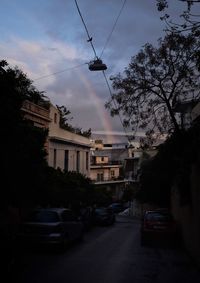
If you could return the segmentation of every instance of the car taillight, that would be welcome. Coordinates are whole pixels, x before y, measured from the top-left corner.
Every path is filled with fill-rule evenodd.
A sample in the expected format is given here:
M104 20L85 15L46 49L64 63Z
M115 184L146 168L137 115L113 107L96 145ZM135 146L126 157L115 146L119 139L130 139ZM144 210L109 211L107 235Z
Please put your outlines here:
M146 220L144 223L144 228L150 228L155 224L153 222Z

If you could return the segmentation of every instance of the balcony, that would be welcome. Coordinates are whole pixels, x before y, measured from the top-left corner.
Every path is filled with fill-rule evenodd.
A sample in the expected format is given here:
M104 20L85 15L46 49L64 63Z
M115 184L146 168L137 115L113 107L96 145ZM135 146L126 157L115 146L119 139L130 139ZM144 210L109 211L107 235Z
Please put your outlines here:
M22 111L26 112L24 113L30 114L34 116L36 116L47 120L50 121L49 114L49 110L46 109L42 107L27 100L25 101L24 102L22 107Z
M119 177L115 177L105 178L106 177L97 179L94 180L93 178L92 182L95 184L102 184L111 183L109 184L114 183L121 183L125 182L124 178L120 176Z

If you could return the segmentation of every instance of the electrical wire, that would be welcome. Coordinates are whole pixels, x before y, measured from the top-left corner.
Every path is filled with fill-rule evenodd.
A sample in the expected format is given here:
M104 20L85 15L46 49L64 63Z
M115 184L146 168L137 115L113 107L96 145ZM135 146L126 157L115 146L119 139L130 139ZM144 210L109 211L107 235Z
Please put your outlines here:
M114 105L114 108L117 110L118 107L115 100L113 99L111 90L110 86L108 82L108 80L104 71L102 71L104 77L106 82L106 84L108 88L112 101ZM130 143L130 140L125 127L123 123L122 117L121 116L119 112L118 111L118 115L122 126L126 137Z
M76 65L76 66L65 69L54 73L50 73L52 74L42 76L35 79L34 81L36 81L50 76L59 74L67 71L70 70L78 68L86 64L87 64L89 63L84 63L82 64Z
M78 1L74 0L79 14L81 19L86 31L88 38L88 40L86 41L90 42L92 48L95 56L98 60L97 54L95 50L94 46L92 42L92 37L90 35L84 20L83 18L77 2Z
M121 8L115 21L112 29L106 41L101 53L100 58L101 58L109 41L116 26L120 16L122 12L127 0L124 0L124 1Z
M91 45L94 52L96 58L98 58L97 55L96 51L93 44L92 43L92 36L91 38L89 32L82 15L77 2L78 1L74 0L79 14L81 18L83 24L85 28L88 38L88 43L89 41ZM102 71L104 77L112 100L114 104L115 109L117 110L117 108L118 108L115 100L113 99L111 89L104 71ZM107 41L106 42L105 46L109 40L115 27L119 17L122 11L125 4L126 0L123 3L122 7L119 13L112 30ZM129 138L128 136L121 117L120 113L118 113L118 114L120 121L125 133L125 135L129 142ZM103 48L105 49L105 47Z

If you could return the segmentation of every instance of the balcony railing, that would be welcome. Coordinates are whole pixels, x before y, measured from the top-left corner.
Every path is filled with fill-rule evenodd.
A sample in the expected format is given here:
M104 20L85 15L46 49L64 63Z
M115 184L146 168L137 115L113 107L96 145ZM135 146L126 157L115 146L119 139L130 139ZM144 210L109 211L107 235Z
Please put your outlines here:
M99 182L103 182L101 183L105 182L109 182L122 181L124 180L124 177L118 176L120 177L114 177L106 178L92 179L93 184L94 183Z
M31 113L36 114L42 117L49 118L49 111L46 109L27 100L25 101L24 102L22 108L23 111Z

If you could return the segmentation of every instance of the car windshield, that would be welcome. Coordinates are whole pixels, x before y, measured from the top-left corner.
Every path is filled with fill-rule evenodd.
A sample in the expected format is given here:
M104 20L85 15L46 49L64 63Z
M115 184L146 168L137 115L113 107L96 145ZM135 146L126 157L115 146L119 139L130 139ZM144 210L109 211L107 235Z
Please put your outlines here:
M98 208L94 211L98 214L103 214L108 213L108 210L105 208Z
M28 221L35 222L47 223L51 223L58 222L59 220L59 218L56 212L52 211L35 211L31 213L28 218Z

